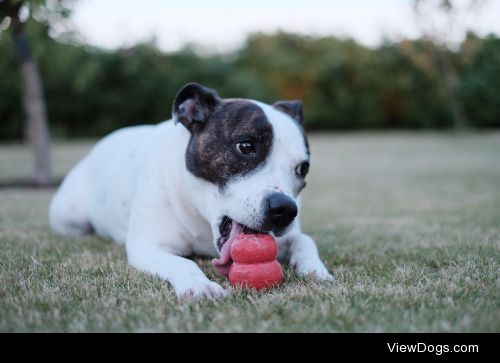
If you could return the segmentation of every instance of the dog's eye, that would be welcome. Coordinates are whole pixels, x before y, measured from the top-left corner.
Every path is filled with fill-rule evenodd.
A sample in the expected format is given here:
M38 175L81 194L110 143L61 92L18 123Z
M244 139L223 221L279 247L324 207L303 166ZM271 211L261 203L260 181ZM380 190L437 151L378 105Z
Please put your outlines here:
M243 142L239 142L235 145L238 152L244 155L250 155L255 154L255 147L253 143L249 141L245 141Z
M300 178L305 178L309 170L309 162L305 161L306 162L303 162L297 166L295 171L296 171L297 176L302 177Z

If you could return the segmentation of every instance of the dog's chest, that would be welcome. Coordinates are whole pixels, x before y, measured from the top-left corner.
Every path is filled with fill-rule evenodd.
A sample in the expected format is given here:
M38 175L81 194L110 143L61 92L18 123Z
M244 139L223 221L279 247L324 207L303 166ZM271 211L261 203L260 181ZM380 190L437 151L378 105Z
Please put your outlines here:
M177 196L172 198L171 210L172 218L175 218L179 227L180 236L183 241L183 245L187 247L187 253L190 254L210 256L216 257L217 253L213 243L213 235L209 224L205 218L197 212L187 200L183 198L179 198L179 193Z
M197 215L198 216L190 216L192 222L189 228L185 228L183 232L183 238L188 242L191 247L193 254L198 255L217 257L216 251L212 241L213 239L211 229L208 223L201 216Z

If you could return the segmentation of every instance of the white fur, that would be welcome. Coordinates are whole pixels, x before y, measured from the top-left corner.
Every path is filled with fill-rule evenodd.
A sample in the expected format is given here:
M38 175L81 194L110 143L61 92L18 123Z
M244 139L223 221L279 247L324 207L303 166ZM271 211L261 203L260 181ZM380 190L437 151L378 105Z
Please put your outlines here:
M223 296L227 293L220 285L209 280L194 262L181 256L194 254L217 257L218 253L214 243L222 216L227 215L239 222L253 227L262 219L262 198L266 193L278 190L300 202L294 191L299 183L294 174L296 165L307 158L304 141L298 128L289 117L267 105L256 102L265 112L273 127L274 138L272 151L264 166L251 175L231 181L222 192L213 184L192 175L185 166L184 156L190 134L182 125L167 121L155 126L144 126L121 129L103 139L71 170L54 196L49 209L50 224L55 231L68 235L76 235L90 232L91 225L98 235L112 239L118 243L125 243L129 262L134 267L157 275L170 282L178 296L186 296L215 298ZM319 257L316 247L311 238L301 233L297 217L287 234L277 239L281 252L288 251L290 261L299 275L311 274L321 279L332 279Z

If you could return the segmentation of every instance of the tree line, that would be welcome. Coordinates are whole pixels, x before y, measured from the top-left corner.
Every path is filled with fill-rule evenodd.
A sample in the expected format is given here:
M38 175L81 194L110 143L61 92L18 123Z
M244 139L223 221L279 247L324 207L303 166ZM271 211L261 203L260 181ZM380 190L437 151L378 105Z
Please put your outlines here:
M49 27L42 22L30 21L26 27L44 84L49 125L54 138L91 137L103 135L119 127L147 123L155 123L170 118L172 100L177 90L188 81L196 81L217 90L222 97L241 97L258 99L270 103L280 99L303 99L305 109L305 127L310 130L404 129L448 129L454 126L454 113L439 60L446 56L448 67L452 67L457 77L453 102L459 105L465 126L471 128L500 127L500 38L493 35L483 38L470 33L458 49L441 49L430 40L423 39L387 42L375 48L364 47L353 40L330 37L314 37L285 33L251 35L238 51L222 54L205 54L192 45L173 53L161 52L153 40L127 49L108 51L72 41L56 40L49 36ZM11 37L0 31L0 140L23 139L23 115L20 78Z

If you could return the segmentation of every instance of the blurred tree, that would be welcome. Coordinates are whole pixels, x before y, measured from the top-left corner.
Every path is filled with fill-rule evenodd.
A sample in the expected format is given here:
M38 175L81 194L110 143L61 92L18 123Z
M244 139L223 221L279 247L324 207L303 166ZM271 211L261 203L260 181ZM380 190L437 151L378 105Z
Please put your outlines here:
M25 31L25 24L32 16L33 12L38 10L40 14L47 13L46 0L0 0L0 22L10 27L17 61L20 68L22 83L22 102L26 119L26 129L25 134L34 151L35 161L34 182L38 185L49 185L52 181L52 170L50 148L50 137L48 128L43 86L36 60L33 56L31 46ZM52 4L56 12L66 15L67 10L62 5L62 1L56 1Z
M464 52L467 52L469 48L477 49L464 68L463 75L460 85L460 96L466 112L470 117L474 117L475 125L482 127L500 127L500 95L498 91L498 86L500 83L500 39L490 35L485 39L479 39L471 33L462 47Z
M285 33L252 35L237 52L226 54L200 55L191 45L172 53L162 53L152 40L130 48L108 51L58 37L52 38L49 24L35 20L27 22L25 27L44 82L48 116L53 137L90 137L101 136L118 128L136 124L160 122L170 117L171 103L177 90L186 82L197 81L216 89L222 97L239 97L257 99L270 103L282 98L302 98L305 106L305 128L310 129L453 128L453 121L449 103L432 56L428 49L434 45L425 39L386 43L375 49L364 47L353 40L330 37L311 37ZM499 96L496 91L498 85L500 42L498 37L479 38L472 35L451 55L454 63L458 64L459 96L471 127L500 126ZM0 140L20 139L22 118L20 78L16 69L12 36L0 30Z
M455 130L463 130L468 123L459 95L459 72L460 64L452 49L457 32L463 31L469 26L468 21L487 0L470 0L458 2L454 0L413 0L415 14L417 23L423 35L423 41L419 44L424 46L419 49L413 47L414 43L408 42L402 43L402 50L424 71L431 77L437 77L441 86L443 99L449 106ZM422 56L423 51L426 55Z

